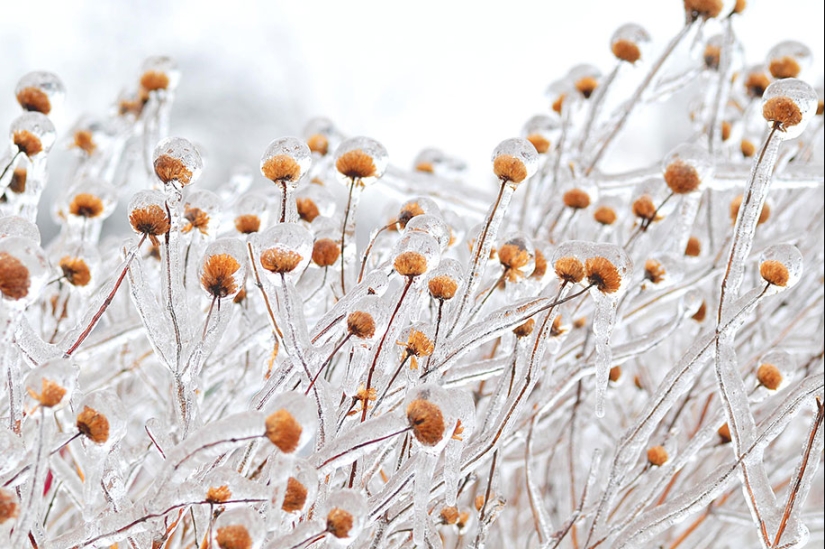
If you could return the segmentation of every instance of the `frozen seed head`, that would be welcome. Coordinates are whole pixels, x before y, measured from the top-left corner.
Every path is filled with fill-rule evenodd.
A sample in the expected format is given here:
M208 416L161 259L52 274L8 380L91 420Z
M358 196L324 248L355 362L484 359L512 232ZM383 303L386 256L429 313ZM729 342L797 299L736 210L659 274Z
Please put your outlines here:
M153 204L146 207L134 209L130 214L129 219L132 228L138 233L148 236L151 242L156 245L160 245L156 237L167 233L170 228L170 224L168 216L165 210L157 204Z
M681 160L676 160L668 165L664 173L664 178L666 183L673 193L678 194L684 194L696 191L702 182L696 169L691 165Z
M72 200L69 206L69 212L73 215L85 218L94 218L100 216L104 210L104 206L103 202L98 196L88 193L78 193Z
M419 276L425 273L427 269L427 262L425 256L420 253L411 251L406 251L398 255L395 260L393 265L396 272L403 276L414 277Z
M59 266L64 276L71 285L83 287L90 283L91 275L90 270L87 264L82 258L66 256L59 260Z
M684 255L691 257L698 257L701 253L701 243L699 239L694 236L690 236L685 249Z
M577 80L574 85L577 91L585 98L589 98L598 86L598 81L594 78L590 76L586 76Z
M258 232L260 228L261 222L260 218L256 215L252 214L244 214L237 217L234 222L237 231L243 234L250 234Z
M204 264L200 281L203 288L212 296L219 299L235 293L238 287L235 279L235 275L240 268L240 264L232 255L226 254L216 254L209 257Z
M535 326L535 319L531 318L527 320L527 321L513 329L513 332L517 338L521 339L530 336L534 330Z
M575 284L579 283L584 278L585 268L580 260L571 256L567 256L561 258L556 261L554 267L557 277L561 280L568 283Z
M563 201L566 206L574 210L585 209L590 205L590 197L588 193L578 188L574 188L565 192L563 196Z
M42 90L34 86L30 86L22 89L16 95L17 101L24 110L29 111L39 112L45 115L49 114L51 110L51 103L47 94Z
M720 47L709 43L706 47L703 55L706 68L713 70L718 70L719 66L721 51Z
M791 78L795 78L799 75L801 68L798 62L791 56L783 56L771 60L769 64L769 70L772 76L777 79Z
M707 303L703 300L700 306L696 312L692 315L692 319L699 323L703 322L706 316L707 310Z
M717 433L723 443L729 443L732 439L730 429L728 423L724 423L718 430Z
M530 133L526 138L535 148L539 154L543 154L547 153L550 148L551 143L545 137L538 133Z
M796 126L802 122L803 118L800 108L792 99L786 96L777 96L769 99L763 104L763 117L768 121L773 123L774 127L781 131L785 131L791 127Z
M401 229L404 229L411 219L417 216L425 214L424 209L415 201L410 201L403 205L398 215L397 222Z
M348 512L343 509L334 506L327 515L326 530L335 537L340 539L348 537L353 526L354 522L354 517Z
M24 154L29 157L35 156L44 150L43 145L39 137L27 130L18 130L13 133L12 140L15 146Z
M306 222L310 223L321 214L316 203L311 199L306 197L296 198L296 206L300 218Z
M280 450L285 453L292 453L298 448L300 437L302 433L302 427L290 412L285 409L279 409L268 416L265 421L266 429L265 434L268 439Z
M654 217L658 217L656 211L656 207L650 195L644 194L633 202L632 209L635 216L643 220L649 221L653 221Z
M784 287L789 283L790 276L788 268L782 263L776 260L766 260L760 264L760 275L768 284L780 287Z
M302 174L301 166L292 156L284 154L279 154L268 159L262 164L261 169L262 174L268 179L275 182L295 182L299 180Z
M373 317L369 313L362 311L354 311L348 315L347 322L348 332L354 336L363 339L368 339L373 337L375 333L376 327Z
M92 155L97 147L93 139L92 133L87 130L79 130L74 133L73 146L83 151L88 155Z
M313 246L312 255L312 261L317 265L321 267L328 267L336 263L340 255L340 246L334 240L327 238L323 238L316 241Z
M633 64L637 62L641 57L641 50L635 42L625 39L619 39L612 43L611 49L614 56L621 61L624 61Z
M493 165L494 174L504 183L512 182L516 184L520 183L527 178L528 174L527 168L522 160L510 155L500 155L495 158Z
M622 370L621 366L615 366L609 369L609 381L615 383L620 379L622 374Z
M723 0L684 0L684 8L689 17L690 21L694 21L700 18L708 19L717 17L721 12L723 8Z
M766 74L760 71L758 72L753 72L749 73L745 81L745 87L748 94L753 97L760 98L762 97L765 91L770 84L770 80Z
M440 408L435 404L424 399L419 398L412 401L408 406L406 412L408 422L412 428L414 437L422 444L426 446L434 446L442 440L445 430L445 422Z
M768 390L775 391L780 385L782 383L783 377L779 369L774 364L764 363L757 368L757 381Z
M440 517L444 524L452 525L457 523L459 516L459 512L456 506L449 507L444 507L440 512Z
M653 446L647 450L647 458L649 463L654 466L660 467L666 463L668 459L668 454L664 447L659 445L660 446Z
M14 169L12 176L8 185L8 189L17 194L25 192L27 180L27 168L19 167Z
M430 279L428 283L428 288L430 293L433 298L441 300L450 300L455 296L458 286L458 282L453 278L447 275L439 275Z
M181 159L172 156L167 154L160 154L154 161L154 171L158 178L165 184L176 182L183 186L189 184L192 180L193 173L184 163Z
M588 282L596 287L600 292L608 294L615 293L619 289L621 282L621 276L613 263L604 257L599 256L588 258L585 263L585 269Z
M287 486L282 506L282 510L288 513L290 513L302 510L306 502L308 491L306 487L294 477L288 477Z
M168 76L165 72L150 70L143 73L140 79L140 87L144 90L148 92L165 89L169 86L170 81Z
M104 415L88 406L84 406L83 410L77 415L76 425L80 432L96 444L103 444L109 439L109 421Z
M329 145L329 141L327 137L321 134L314 134L307 138L306 142L311 152L324 156L328 153Z
M30 286L30 276L28 268L19 260L6 252L0 252L0 293L6 298L12 300L18 300L27 296Z
M186 225L182 228L182 232L187 233L196 228L201 234L207 235L210 218L208 214L203 210L201 208L193 207L187 204L184 213L184 217L187 221Z
M262 252L260 258L261 266L268 271L275 273L282 274L292 272L300 263L303 259L301 255L294 251L275 248L270 248Z
M602 225L612 225L616 221L617 217L614 209L608 206L601 206L594 211L593 217L595 221Z
M411 330L406 343L402 343L408 356L423 357L432 355L434 348L433 342L422 332L418 330L412 329Z
M250 534L245 526L238 524L234 524L218 528L216 539L219 549L251 549L253 543Z
M54 381L44 377L41 380L41 391L38 395L32 388L27 388L27 393L43 407L53 407L59 404L66 393L66 389Z
M508 274L508 280L511 282L517 282L523 275L521 269L528 265L530 261L530 255L527 249L516 244L508 243L501 246L498 250L498 257L501 264L505 269Z
M731 201L730 208L730 215L731 221L735 223L739 213L743 199L743 195L738 195ZM765 203L762 208L757 223L759 225L763 224L770 218L771 210L769 205Z
M336 170L346 177L352 180L373 177L377 176L377 170L373 158L361 149L355 149L343 153L336 161Z
M744 158L749 158L753 156L755 152L755 145L750 141L746 139L742 139L740 145L740 150Z
M206 501L213 504L218 504L223 503L227 501L231 498L232 493L227 484L217 487L210 487L207 492L206 497Z

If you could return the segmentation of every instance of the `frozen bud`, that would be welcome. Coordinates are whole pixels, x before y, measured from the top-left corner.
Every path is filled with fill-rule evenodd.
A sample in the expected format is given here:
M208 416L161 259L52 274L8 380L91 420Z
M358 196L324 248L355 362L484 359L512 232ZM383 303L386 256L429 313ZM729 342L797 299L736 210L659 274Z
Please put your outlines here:
M752 98L761 98L771 82L771 81L763 66L756 66L748 70L745 75L742 84L745 89L745 92Z
M20 299L27 296L29 292L30 282L29 272L26 266L17 258L4 251L0 251L0 292L4 298L12 300Z
M348 332L354 336L363 339L371 339L375 334L376 325L372 315L363 311L354 311L348 315L347 324Z
M666 158L663 164L663 174L665 182L672 192L676 194L685 194L697 191L705 180L709 177L712 170L712 161L705 149L691 144L684 144L675 148Z
M297 186L298 182L309 169L312 162L311 150L306 143L296 137L284 137L273 141L268 145L261 159L260 166L261 173L268 179L276 183L288 184L293 187Z
M361 494L353 490L342 490L332 494L326 502L326 526L325 531L333 537L338 543L347 544L352 543L358 536L364 527L367 511L366 502Z
M423 232L412 231L406 234L396 245L393 266L396 272L402 276L409 277L418 277L437 267L440 259L440 247L435 238Z
M157 191L140 191L133 196L129 206L129 222L135 232L147 236L154 245L159 246L157 236L164 235L170 230L170 221L165 204L165 196Z
M647 194L645 194L635 199L632 205L632 209L634 216L644 221L653 221L658 220L660 216L651 196Z
M779 244L767 247L761 255L759 271L762 278L775 290L783 290L793 287L799 280L803 271L803 257L797 248L789 244Z
M288 513L298 512L302 510L306 502L308 492L307 487L294 477L290 476L287 481L287 485L281 509Z
M789 78L772 83L766 90L762 98L762 108L763 116L769 124L772 129L778 130L778 135L785 139L789 139L797 137L803 132L808 123L816 114L818 102L818 98L815 89L805 82L794 78Z
M451 525L456 523L459 518L459 512L456 506L449 507L445 507L441 510L439 514L443 523Z
M649 463L653 466L660 467L666 463L668 459L668 454L666 450L663 446L658 445L652 447L647 450L647 458Z
M563 201L566 207L576 210L585 209L590 205L591 201L590 195L585 191L578 188L567 190L563 195Z
M312 262L321 267L328 267L336 263L340 255L340 244L329 238L320 238L314 243L312 253Z
M374 140L366 137L355 137L343 141L335 151L335 167L340 179L346 184L355 183L362 185L368 185L374 182L384 174L388 164L388 155L386 150L381 144Z
M445 430L445 424L443 415L441 409L435 404L422 398L418 398L411 401L407 407L406 413L408 422L413 431L415 438L422 444L426 446L435 446L442 440Z
M266 428L266 437L277 447L284 453L292 453L298 448L301 435L303 430L301 425L289 411L285 409L281 409L274 412L267 417L265 422Z
M202 235L207 236L216 232L217 220L220 213L220 198L213 192L206 190L198 190L188 195L186 203L184 207L184 217L185 223L181 230L184 234L196 230Z
M538 153L533 145L529 141L519 138L511 138L500 143L495 149L492 156L493 171L502 183L506 183L515 186L534 174L538 168Z
M321 214L316 202L312 198L306 197L296 197L296 206L300 219L310 223Z
M96 195L88 193L79 193L72 198L69 207L69 213L76 216L86 218L92 218L99 217L103 212L104 208L103 201Z
M180 72L177 67L176 63L172 58L164 56L154 56L146 59L142 65L139 82L143 94L164 90L173 91L176 87L180 78Z
M241 524L234 524L217 528L216 541L220 549L251 549L253 542L251 537L246 527Z
M740 143L740 150L744 158L751 158L754 154L756 149L754 144L747 139L742 139Z
M243 246L238 240L225 238L212 243L206 249L200 269L200 282L203 289L211 296L216 299L234 296L243 285L245 273L245 251Z
M704 63L706 68L714 71L718 70L720 61L722 48L724 39L722 35L714 35L707 41L703 55Z
M768 260L760 263L760 274L765 281L771 285L783 287L787 286L790 276L787 268L780 261L772 260Z
M770 72L773 77L777 79L795 78L799 77L800 73L810 65L812 58L812 51L805 45L796 41L784 41L773 47L768 53L766 61Z
M650 42L650 37L647 31L642 27L636 24L631 23L620 26L614 33L611 38L611 50L613 54L618 60L634 64L642 57L642 51Z
M594 211L593 216L594 220L599 224L607 226L611 225L616 222L617 216L615 210L609 206L600 206Z
M55 128L49 118L39 112L28 112L13 120L10 129L10 138L12 143L18 151L31 159L48 152L55 141Z
M783 377L779 369L775 365L768 363L763 363L758 367L756 375L758 382L768 390L775 391L780 385L782 383Z
M192 183L198 178L203 168L203 162L199 152L187 139L176 137L168 137L159 142L153 153L153 163L155 174L162 183L183 187Z
M78 415L76 421L76 425L78 429L83 435L96 444L105 444L109 439L110 426L107 417L98 411L88 406L84 406L82 410Z
M621 277L615 265L606 258L597 256L597 257L588 258L585 263L585 268L587 277L589 284L594 285L601 293L614 293L619 289L621 282Z
M40 71L28 73L21 78L15 89L15 94L18 102L25 111L38 112L48 116L54 107L62 101L65 94L65 88L60 78L50 72Z
M258 232L261 224L261 220L259 216L252 214L243 214L236 217L234 222L236 230L242 234L250 234Z

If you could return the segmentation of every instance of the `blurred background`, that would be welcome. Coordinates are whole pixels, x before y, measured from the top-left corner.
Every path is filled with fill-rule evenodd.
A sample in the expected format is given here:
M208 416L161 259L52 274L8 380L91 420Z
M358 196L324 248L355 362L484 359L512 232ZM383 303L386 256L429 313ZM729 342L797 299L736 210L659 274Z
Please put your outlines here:
M368 135L385 144L395 165L407 168L421 148L434 146L467 161L472 178L487 178L489 155L498 141L516 135L529 116L549 110L544 89L578 63L592 63L607 73L615 63L609 49L610 36L621 23L637 22L649 30L657 53L685 22L681 0L646 0L619 2L605 0L477 2L429 0L408 3L373 1L290 2L241 0L220 3L200 0L120 2L4 1L0 23L0 99L0 125L7 124L20 112L12 93L19 77L32 70L49 70L61 76L67 89L66 104L56 123L65 132L82 113L105 114L122 90L135 87L142 60L151 55L170 55L177 60L182 73L172 117L172 133L189 138L201 147L207 162L202 185L214 189L238 163L256 168L262 151L274 137L300 135L306 122L317 115L331 118L346 135ZM785 39L801 40L814 50L814 62L806 79L815 85L822 82L823 38L823 3L819 0L751 0L734 28L744 44L747 64L761 63L770 47ZM673 118L686 119L685 112L641 120L650 128L648 146L671 147L657 136L660 128L672 133ZM710 21L705 36L719 32L718 22Z

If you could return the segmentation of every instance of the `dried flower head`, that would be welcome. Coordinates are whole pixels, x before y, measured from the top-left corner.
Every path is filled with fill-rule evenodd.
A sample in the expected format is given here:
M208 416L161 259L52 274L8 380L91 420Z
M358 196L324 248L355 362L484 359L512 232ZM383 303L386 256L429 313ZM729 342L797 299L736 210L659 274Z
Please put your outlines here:
M425 213L422 207L417 202L413 201L404 204L398 215L397 222L401 229L405 228L408 222L413 218L417 216L422 215Z
M451 525L456 524L459 518L459 513L457 507L453 506L445 507L441 510L439 514L443 523Z
M430 293L433 298L443 300L451 300L455 295L458 288L458 281L447 275L439 275L430 279L428 283L428 288Z
M340 255L340 247L334 240L327 238L317 239L313 246L312 255L312 261L317 265L321 267L328 267L334 264L338 259Z
M93 139L92 133L87 130L79 130L74 133L73 146L83 151L88 155L92 155L97 147Z
M88 406L84 406L83 410L78 415L76 421L76 425L80 432L96 444L101 444L106 443L109 437L109 421L104 415Z
M277 182L296 182L301 176L301 167L291 155L281 154L272 157L266 160L261 167L261 172L267 179Z
M302 510L306 502L308 491L306 487L299 481L295 478L290 476L287 481L287 486L282 505L282 510L288 513L290 513Z
M590 76L585 76L576 81L574 85L577 91L582 94L585 99L589 98L598 86L598 81L594 78Z
M522 269L530 263L530 255L528 250L516 244L507 243L498 248L498 257L501 264L505 269L508 281L512 282L516 282L524 276Z
M717 431L717 433L723 443L729 443L732 439L730 429L728 423L724 423Z
M314 134L307 138L306 142L311 152L324 156L328 153L329 143L327 137L321 134Z
M231 491L227 485L222 485L218 487L210 487L207 492L206 497L206 501L213 504L218 504L223 503L229 500L232 495Z
M64 276L70 284L81 287L85 286L90 282L91 276L90 270L83 258L66 256L59 260L59 266Z
M572 209L586 209L590 204L590 197L588 193L578 188L574 188L565 192L563 196L563 201L566 206Z
M538 133L530 133L526 138L535 148L539 154L545 154L550 149L551 143L542 135Z
M261 223L260 219L257 215L251 214L243 214L238 216L237 216L234 222L237 231L243 234L251 234L259 231Z
M354 522L354 517L348 512L343 509L334 506L329 512L327 516L326 527L326 531L333 535L335 537L340 539L348 537L353 526Z
M191 170L185 165L183 161L167 154L163 154L154 159L154 171L158 178L165 184L167 184L175 182L183 186L187 185L191 182L193 174Z
M656 220L659 218L659 214L657 213L657 209L650 195L644 194L633 202L632 209L635 216L643 220L648 222Z
M184 210L184 217L187 221L186 225L182 228L182 233L187 233L196 228L202 235L207 235L209 226L210 218L207 212L199 208L190 206L188 203Z
M766 74L762 72L752 72L747 75L744 86L751 97L760 98L762 97L765 91L770 84L770 80Z
M783 57L772 59L769 64L769 70L772 76L777 79L795 78L799 75L801 68L797 61L792 56L783 56Z
M597 256L597 257L588 258L585 263L585 269L588 282L596 287L601 293L615 293L619 289L621 282L621 276L613 263L604 257Z
M525 163L520 159L510 155L503 154L496 157L493 164L493 173L500 179L502 183L510 183L519 184L527 178L528 172Z
M376 327L373 317L369 313L362 311L354 311L348 315L347 322L348 332L357 337L363 339L368 339L373 337L375 333Z
M220 549L251 549L252 545L252 539L246 527L240 524L234 524L221 527L217 529L216 541Z
M146 207L133 210L130 214L129 219L131 225L136 232L148 236L153 245L160 246L156 237L167 233L170 228L169 218L166 211L160 206L155 203Z
M743 195L738 195L731 201L730 208L730 217L732 222L735 223L739 213L743 199ZM766 202L761 209L757 224L760 225L766 222L770 218L771 210L769 205Z
M755 145L750 141L746 139L742 139L740 143L740 150L744 158L749 158L753 156L755 152Z
M658 284L663 281L666 275L666 271L663 265L658 260L652 259L647 259L644 267L645 275L645 279L648 280L654 284Z
M419 276L425 273L427 269L427 262L425 256L420 253L412 251L406 251L398 255L394 261L393 265L396 272L403 276L414 277Z
M785 287L788 283L790 278L790 274L786 266L779 261L775 260L766 260L760 264L760 275L768 284L781 287Z
M18 167L13 170L12 176L9 182L8 187L9 190L17 194L21 194L25 192L27 180L27 170L23 167Z
M406 342L398 342L404 349L405 358L410 356L418 358L424 357L432 355L434 348L433 342L422 332L415 329L411 329L408 338Z
M321 214L316 203L311 199L307 197L301 197L296 199L296 205L299 217L306 222L310 223Z
M290 412L285 409L279 409L268 416L265 421L266 429L265 435L275 446L285 453L293 453L298 447L303 428Z
M696 312L690 317L697 322L701 323L705 319L707 310L707 303L703 300Z
M554 266L555 272L559 280L569 283L576 284L580 282L584 278L585 268L580 260L572 256L565 256L557 260Z
M616 221L617 217L616 213L614 209L608 206L600 206L594 211L593 217L595 221L602 225L612 225Z
M339 157L336 161L336 170L346 177L352 180L368 178L376 176L377 170L373 158L361 149L355 149L346 152Z
M24 110L32 112L39 112L45 115L49 114L51 110L51 104L48 96L44 91L37 87L29 86L20 90L16 96L18 102Z
M621 39L615 41L612 45L611 49L614 56L618 59L632 64L637 62L641 57L641 51L637 44L632 41L625 39Z
M29 157L34 156L43 151L43 145L39 137L27 130L18 130L13 133L12 138L13 144L24 154Z
M522 324L513 329L513 332L517 338L521 339L527 337L533 333L535 326L535 319L531 318Z
M441 409L435 404L424 399L419 398L410 402L407 408L406 413L408 422L412 428L413 434L420 443L426 446L433 446L439 443L443 438L446 427Z
M2 524L17 517L19 512L17 501L12 491L7 490L4 488L0 488L0 524Z
M690 257L698 257L701 253L701 243L699 239L694 236L690 236L687 243L684 254Z
M774 391L782 384L783 377L779 369L775 365L768 363L762 363L757 370L757 379L760 384L769 390Z
M235 293L238 287L235 275L241 267L239 263L231 254L216 254L209 257L204 264L202 274L200 280L202 287L212 296L219 299Z
M140 87L145 91L150 92L163 89L167 89L170 83L169 78L165 72L151 70L143 73L140 79Z
M86 218L94 218L99 216L103 213L104 209L103 201L98 196L88 193L78 193L72 200L69 206L69 212L73 215Z
M768 121L773 123L775 128L781 131L786 131L787 128L798 125L803 119L802 114L797 104L791 98L784 96L778 96L768 99L763 106L763 117Z
M53 407L58 405L61 401L66 393L66 389L54 381L44 377L41 380L41 391L39 394L29 387L27 390L28 394L42 406L47 407Z
M663 465L667 462L668 458L668 454L663 446L658 445L652 447L647 450L647 457L648 461L651 465L659 467Z
M705 49L703 56L705 65L707 69L714 70L718 70L719 66L721 51L720 47L712 44L708 44Z
M6 299L17 300L27 296L30 285L30 281L29 270L21 261L6 252L0 252L0 292Z
M262 267L268 271L279 274L288 273L296 269L303 259L301 255L291 250L286 250L278 248L270 248L262 252L260 258L260 263Z
M677 160L670 163L665 170L664 177L666 183L673 193L678 194L684 194L696 191L702 183L697 170L691 165L681 160Z
M615 366L610 368L609 373L609 381L615 383L620 379L622 374L622 370L621 366Z
M689 14L692 20L700 19L700 17L705 19L717 17L721 12L723 8L723 0L684 0L685 11Z

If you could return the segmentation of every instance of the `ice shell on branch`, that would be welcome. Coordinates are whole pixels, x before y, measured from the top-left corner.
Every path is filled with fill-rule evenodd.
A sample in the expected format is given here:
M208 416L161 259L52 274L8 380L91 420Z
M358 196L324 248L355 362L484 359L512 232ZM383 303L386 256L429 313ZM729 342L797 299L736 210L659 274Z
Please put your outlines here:
M56 135L54 126L50 119L39 112L28 112L21 115L13 121L10 127L10 139L14 148L30 158L39 158L47 153L54 143Z
M450 229L442 218L438 215L424 214L412 218L406 226L405 231L406 234L417 232L423 233L435 238L438 243L441 252L446 251L450 243L451 237Z
M22 108L27 111L39 112L48 116L54 109L62 105L65 94L65 88L59 77L52 73L44 71L36 71L25 74L19 81L15 89L15 95Z
M165 184L174 184L182 187L197 181L203 169L203 161L199 152L193 144L185 138L175 137L167 137L159 142L153 153L153 162L155 174Z
M396 272L402 276L416 277L427 273L436 267L440 260L440 246L437 240L425 232L407 232L395 246L393 255L394 259L393 266Z
M777 268L787 270L782 273L783 283L778 285L774 283L771 287L775 292L783 291L792 287L799 281L803 273L804 263L803 257L799 250L794 246L790 244L777 244L769 247L764 250L760 257L760 269L767 262L778 262Z
M260 165L261 172L267 179L287 184L294 188L309 169L312 163L312 154L308 145L303 141L295 137L284 137L272 141L267 147L261 158Z
M515 186L535 174L538 168L539 155L532 143L525 139L519 138L511 138L501 142L493 151L491 158L494 173L502 182Z
M791 139L800 136L812 118L816 115L818 104L817 94L813 87L805 82L794 78L788 78L771 83L762 96L762 107L763 115L768 122L769 127L779 126L779 131L775 135L782 139Z
M202 286L211 297L220 298L232 298L243 288L246 275L246 248L239 240L232 238L222 238L208 245L202 259L199 272L199 277Z
M50 269L44 253L38 244L31 240L23 237L11 236L0 239L0 295L5 303L12 304L14 308L24 308L38 298L47 279Z
M633 23L627 23L615 30L610 40L610 46L613 54L618 60L634 64L639 60L645 58L647 54L651 40L649 33L640 25Z
M166 56L154 56L146 59L141 66L140 81L140 86L144 91L149 92L160 90L175 91L180 79L180 72L174 59Z
M260 265L268 272L278 274L300 274L310 261L313 247L313 238L311 233L301 225L290 223L281 223L270 228L256 236L255 240L258 250Z
M766 64L771 75L776 79L795 78L799 77L811 65L813 56L809 47L804 44L797 41L790 40L781 42L770 49L766 57Z
M326 529L332 540L343 546L350 544L357 538L366 524L368 511L367 503L364 497L358 490L344 489L330 495L324 505L324 511L319 515L326 518Z
M344 141L336 148L334 156L336 172L340 181L348 186L352 182L357 182L361 185L370 185L383 175L387 168L389 159L388 154L384 146L377 141L367 137L353 137Z
M39 229L37 225L20 216L9 215L11 216L0 217L0 239L7 237L20 237L28 239L39 245L41 241L41 237Z

